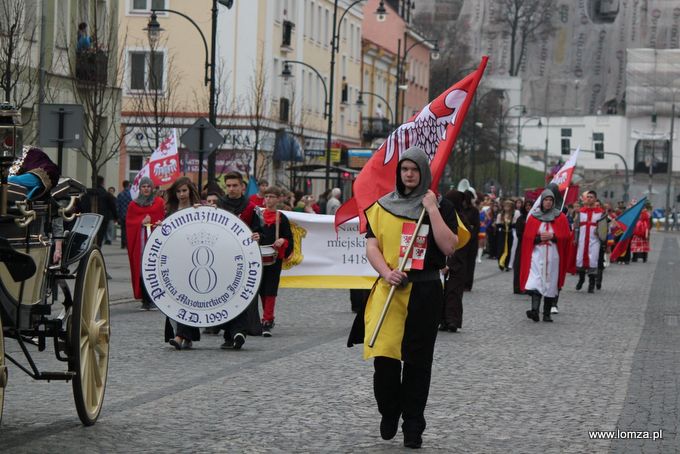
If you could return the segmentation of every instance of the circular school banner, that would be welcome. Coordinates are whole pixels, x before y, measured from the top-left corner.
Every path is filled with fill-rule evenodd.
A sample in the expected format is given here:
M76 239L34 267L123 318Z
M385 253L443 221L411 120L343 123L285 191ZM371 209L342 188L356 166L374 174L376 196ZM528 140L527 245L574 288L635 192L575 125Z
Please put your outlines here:
M251 238L252 232L237 216L224 210L206 206L178 211L164 220L162 224L154 229L145 246L142 259L142 275L148 294L160 310L170 318L180 323L196 327L206 327L219 325L233 319L244 311L257 294L262 274L262 266L259 245Z

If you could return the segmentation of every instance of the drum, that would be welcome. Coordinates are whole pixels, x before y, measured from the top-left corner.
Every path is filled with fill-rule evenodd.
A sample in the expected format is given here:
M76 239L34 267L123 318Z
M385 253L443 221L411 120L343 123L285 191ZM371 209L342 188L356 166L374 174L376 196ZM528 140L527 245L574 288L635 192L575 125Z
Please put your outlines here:
M262 266L268 266L272 265L277 261L278 252L273 246L269 245L261 245L260 248L262 259Z

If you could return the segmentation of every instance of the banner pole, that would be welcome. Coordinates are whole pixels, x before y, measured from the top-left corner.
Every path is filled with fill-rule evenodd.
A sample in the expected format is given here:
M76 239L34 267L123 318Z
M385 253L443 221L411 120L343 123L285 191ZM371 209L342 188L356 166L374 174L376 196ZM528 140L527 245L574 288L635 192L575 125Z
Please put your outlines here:
M560 211L561 213L563 209L566 202L567 196L569 192L569 186L567 186L562 202L562 205L560 209Z
M392 285L373 333L368 345L372 349L374 345L392 301L397 286ZM427 209L423 208L418 220L414 233L412 236L404 255L399 263L398 270L403 272L414 245L416 239L420 228L423 222L426 211Z

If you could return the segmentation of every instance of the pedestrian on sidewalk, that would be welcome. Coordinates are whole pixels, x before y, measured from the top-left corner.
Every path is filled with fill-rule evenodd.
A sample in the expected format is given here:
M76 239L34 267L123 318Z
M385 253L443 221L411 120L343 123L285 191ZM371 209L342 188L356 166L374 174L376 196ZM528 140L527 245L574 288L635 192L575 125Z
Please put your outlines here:
M427 156L421 148L413 147L403 153L397 165L395 190L381 198L366 210L367 226L367 244L366 253L369 261L380 277L374 286L365 310L363 322L356 319L347 346L364 342L364 359L374 358L374 379L373 386L379 412L382 416L380 427L381 438L391 440L397 433L400 416L403 420L404 447L420 448L426 423L424 415L430 384L434 347L444 302L440 271L445 265L446 256L453 254L458 241L456 215L451 203L444 198L439 205L435 194L429 190L432 178ZM424 208L427 213L419 236L425 236L423 245L424 259L415 263L407 273L398 270L404 228L412 228ZM390 309L375 343L372 347L368 345L392 285L396 287Z
M551 307L554 303L563 284L566 273L567 262L566 258L570 235L567 217L554 206L555 197L551 189L545 189L541 195L539 206L530 212L526 224L522 242L520 280L520 290L527 293L531 296L531 309L526 312L527 317L538 323L541 298L544 302L543 313L543 322L552 322L551 313Z
M148 177L143 177L140 181L138 198L128 204L125 220L127 235L128 256L130 265L131 281L135 298L142 300L141 310L153 310L155 306L145 288L141 275L142 255L148 236L153 228L163 220L165 212L165 203L163 199L155 195L153 191L153 181Z

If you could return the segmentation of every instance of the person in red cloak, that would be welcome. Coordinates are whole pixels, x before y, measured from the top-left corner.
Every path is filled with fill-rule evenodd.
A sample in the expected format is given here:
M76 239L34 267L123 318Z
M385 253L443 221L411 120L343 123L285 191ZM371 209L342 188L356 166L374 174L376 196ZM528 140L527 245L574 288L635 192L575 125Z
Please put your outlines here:
M155 307L146 291L141 279L141 270L142 254L148 235L147 226L153 227L164 219L165 211L165 204L163 198L153 195L153 181L148 177L143 177L140 181L140 191L138 197L129 204L126 219L128 255L130 264L131 280L135 298L143 300L140 310L151 310Z
M541 299L544 299L543 322L552 322L551 315L551 308L556 300L565 280L570 233L567 218L555 205L555 197L551 189L545 189L541 195L539 206L532 210L528 215L521 245L520 290L530 295L532 299L532 305L531 310L526 311L527 317L537 322L539 321L539 310Z
M632 262L637 262L640 258L645 263L647 262L647 258L650 247L649 236L651 229L651 218L648 211L645 208L641 213L637 223L636 222L630 247L632 255Z

